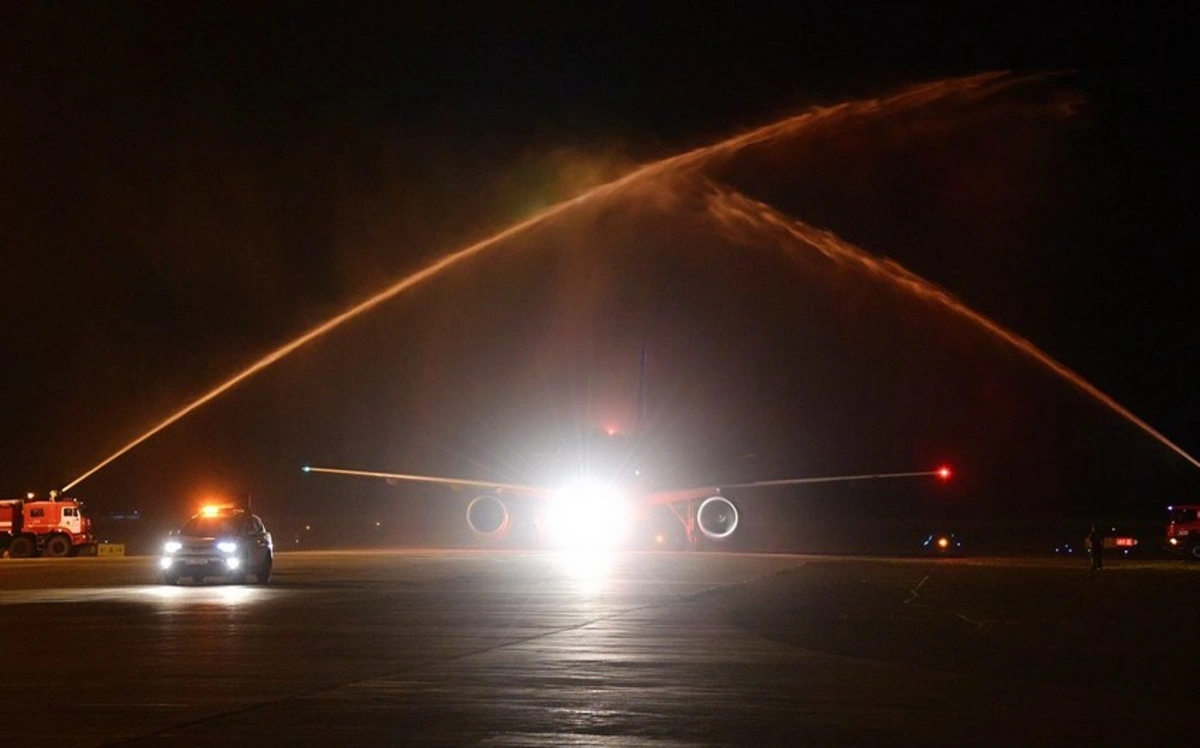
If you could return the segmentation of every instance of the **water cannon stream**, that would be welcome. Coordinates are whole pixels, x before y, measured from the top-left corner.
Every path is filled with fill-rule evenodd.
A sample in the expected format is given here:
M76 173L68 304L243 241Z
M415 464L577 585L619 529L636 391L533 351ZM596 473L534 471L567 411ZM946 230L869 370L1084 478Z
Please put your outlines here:
M623 176L545 209L497 233L447 255L387 287L274 350L173 413L64 486L63 491L70 490L146 440L300 348L417 285L488 250L583 205L602 200L660 176L688 173L757 145L800 136L815 126L832 126L870 116L887 116L920 108L956 97L966 103L986 99L1014 87L1043 79L1047 76L1015 76L1000 71L916 85L894 94L810 110L720 141L635 168ZM1199 468L1200 463L1102 392L1045 354L1038 359L1057 373L1070 379L1092 396L1168 446ZM1016 337L966 307L962 312L989 331L1009 339ZM933 286L905 270L896 279L914 289ZM819 248L830 241L818 241Z

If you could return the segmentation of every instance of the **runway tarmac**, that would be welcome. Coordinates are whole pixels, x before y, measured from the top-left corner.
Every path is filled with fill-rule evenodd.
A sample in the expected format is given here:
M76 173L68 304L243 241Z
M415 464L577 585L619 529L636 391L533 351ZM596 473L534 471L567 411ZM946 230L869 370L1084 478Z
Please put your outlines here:
M698 553L567 556L553 553L412 550L389 552L280 553L271 585L167 587L159 584L153 557L0 561L0 719L6 738L55 746L288 746L477 745L481 746L996 745L1161 744L1193 734L1195 623L1200 615L1200 563L1114 561L1103 572L1089 572L1083 559L903 559Z

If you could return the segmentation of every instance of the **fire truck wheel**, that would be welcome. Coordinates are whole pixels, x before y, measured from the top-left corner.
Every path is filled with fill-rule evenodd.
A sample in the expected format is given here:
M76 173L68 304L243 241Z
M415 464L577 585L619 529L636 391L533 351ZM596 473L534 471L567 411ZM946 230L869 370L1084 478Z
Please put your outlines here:
M22 536L13 539L9 546L9 554L11 558L25 558L30 557L35 554L36 547L33 541L29 537Z
M47 540L44 549L44 556L57 558L66 557L71 551L72 547L68 538L62 535L54 535Z
M1188 547L1187 552L1188 557L1193 560L1200 561L1200 542L1193 543Z

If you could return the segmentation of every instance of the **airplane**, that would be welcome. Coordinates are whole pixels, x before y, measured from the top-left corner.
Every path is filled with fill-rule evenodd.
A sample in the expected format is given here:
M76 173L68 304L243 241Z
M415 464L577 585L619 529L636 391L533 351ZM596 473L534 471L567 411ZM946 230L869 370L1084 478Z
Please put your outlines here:
M948 466L922 471L780 479L707 485L664 490L645 490L626 485L624 480L580 479L559 487L460 478L306 465L301 469L306 473L319 473L383 479L392 484L401 481L485 489L467 504L466 521L473 534L486 541L501 541L513 527L513 507L504 500L507 496L526 497L539 503L541 511L535 513L535 524L542 542L555 547L591 549L624 545L635 522L646 523L652 511L665 505L682 526L687 548L697 549L701 536L713 541L727 541L739 527L740 513L734 502L721 493L726 489L757 489L810 484L933 476L945 481L952 475ZM639 363L636 416L639 427L648 419L648 346L643 342ZM667 538L661 533L654 539L657 546L667 545ZM604 429L610 438L623 433L618 429Z
M628 490L611 482L579 481L560 488L483 480L305 465L302 472L384 479L392 483L402 481L485 489L467 503L466 518L470 531L484 540L501 540L512 529L513 510L505 500L507 495L528 497L540 502L542 509L535 519L543 542L555 547L590 550L620 546L627 540L632 525L639 520L644 521L655 507L666 506L683 527L688 548L696 549L701 537L716 541L728 540L738 528L740 519L738 508L722 491L728 489L755 489L824 483L933 476L945 481L951 477L951 469L945 466L923 471L778 479L649 491Z

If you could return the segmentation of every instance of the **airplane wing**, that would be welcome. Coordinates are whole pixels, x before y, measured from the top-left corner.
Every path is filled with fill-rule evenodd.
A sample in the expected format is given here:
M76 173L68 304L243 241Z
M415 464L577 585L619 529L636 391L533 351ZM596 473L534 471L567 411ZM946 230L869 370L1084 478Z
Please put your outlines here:
M930 476L936 476L943 479L949 478L950 474L949 468L942 467L935 470L886 473L780 479L713 485L653 492L647 496L647 502L656 505L669 504L674 502L705 498L720 494L723 489L762 488L822 483Z
M559 491L542 486L412 474L305 466L302 470L307 473L323 473L384 479L390 482L404 481L481 488L487 492L473 499L467 506L466 517L470 529L480 537L498 539L506 536L512 524L510 508L499 494L509 493L540 499L566 499L550 501L559 511L551 511L548 523L552 534L571 538L570 544L596 542L597 537L604 538L604 529L613 526L612 518L624 513L619 507L630 498L644 506L667 506L684 527L688 541L694 547L698 534L717 541L727 539L738 526L738 510L731 500L721 495L722 489L749 489L820 483L927 476L934 475L946 480L951 475L948 467L924 471L782 479L700 486L644 493L614 501L611 494L602 489L599 493L581 495L582 501L574 501ZM580 534L580 528L600 528L597 535Z
M645 497L645 502L651 505L662 505L719 495L723 489L764 488L810 484L928 476L949 477L949 468L943 467L938 470L779 479L703 486L649 492ZM321 467L306 466L301 469L307 473L320 473L379 478L390 482L405 481L484 488L494 493L514 493L537 498L550 498L557 494L555 490L542 486L457 478Z
M495 493L515 493L536 497L550 497L554 491L542 486L538 486L471 479L452 478L420 475L308 466L301 468L305 473L321 473L378 478L391 482L400 481L420 482L447 485L452 487L463 486L484 488Z

